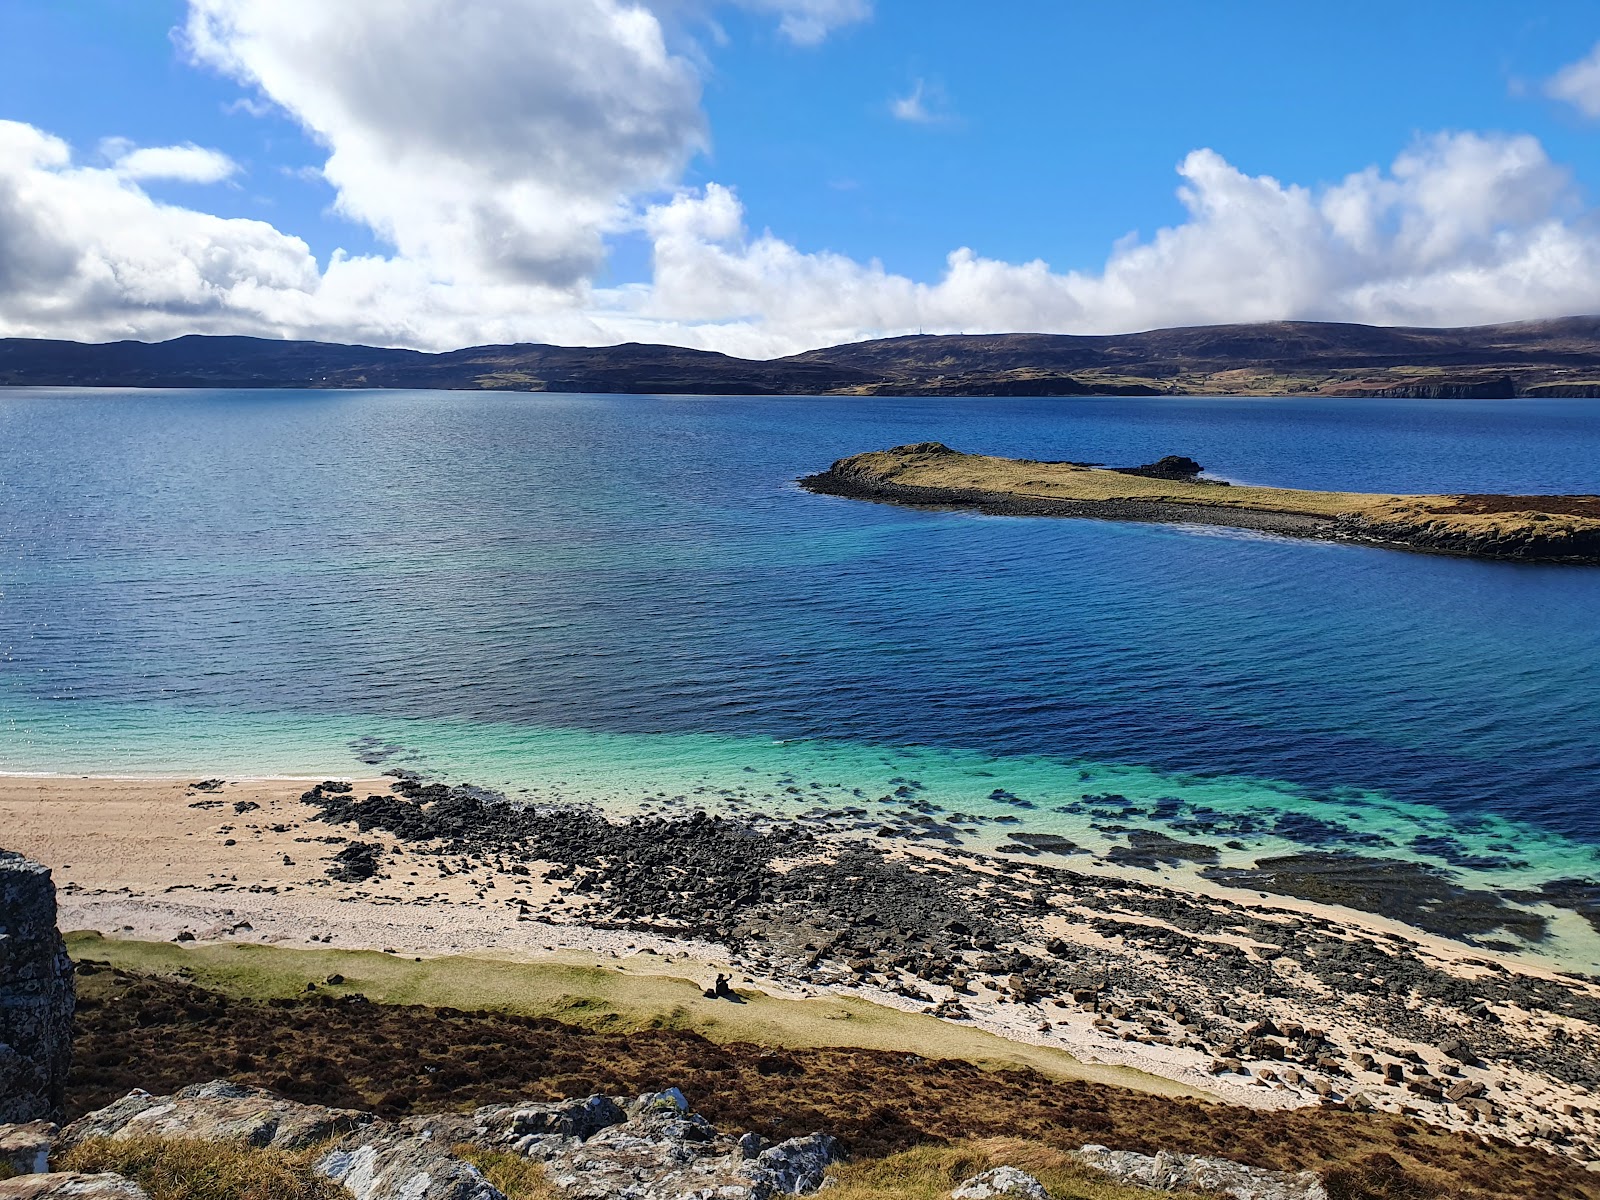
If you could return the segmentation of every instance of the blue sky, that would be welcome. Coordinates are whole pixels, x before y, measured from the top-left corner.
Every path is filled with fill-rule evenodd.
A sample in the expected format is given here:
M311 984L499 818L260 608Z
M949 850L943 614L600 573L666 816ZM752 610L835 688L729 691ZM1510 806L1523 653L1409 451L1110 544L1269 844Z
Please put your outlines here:
M1542 316L1600 304L1570 278L1600 263L1594 207L1600 164L1600 68L1581 70L1600 38L1600 10L1590 1L1411 3L1009 3L978 8L955 0L663 0L635 9L618 0L344 1L333 18L303 0L7 0L0 12L0 118L66 144L71 161L18 150L14 169L47 173L58 200L130 229L126 246L90 223L76 242L60 228L61 262L86 248L103 270L56 280L28 263L39 296L0 307L0 333L157 337L194 329L441 345L474 340L671 340L761 354L921 327L1104 329L1190 321L1320 317L1428 324ZM218 150L230 164L225 178L185 169L112 170L135 147ZM1215 152L1188 177L1210 219L1180 198L1178 166L1200 150ZM360 264L361 279L325 277L335 251ZM1382 177L1352 198L1346 181L1373 168ZM965 247L976 265L956 271L948 256ZM1247 195L1267 176L1286 194ZM141 281L111 298L106 277ZM1361 231L1329 214L1360 209ZM1452 190L1469 212L1441 211Z

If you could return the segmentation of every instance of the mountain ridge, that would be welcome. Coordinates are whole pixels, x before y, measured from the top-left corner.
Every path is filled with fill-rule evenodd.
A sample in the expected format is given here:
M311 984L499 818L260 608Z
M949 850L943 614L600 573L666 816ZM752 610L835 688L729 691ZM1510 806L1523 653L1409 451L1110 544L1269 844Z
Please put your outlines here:
M773 359L744 359L714 351L633 342L603 347L566 347L534 343L493 344L436 352L303 340L192 334L162 342L124 341L97 343L21 338L0 339L0 386L383 388L690 394L819 395L1310 395L1437 398L1540 396L1600 396L1600 316L1573 317L1461 328L1410 328L1327 322L1280 322L1182 327L1112 335L1043 334L909 335L837 345Z

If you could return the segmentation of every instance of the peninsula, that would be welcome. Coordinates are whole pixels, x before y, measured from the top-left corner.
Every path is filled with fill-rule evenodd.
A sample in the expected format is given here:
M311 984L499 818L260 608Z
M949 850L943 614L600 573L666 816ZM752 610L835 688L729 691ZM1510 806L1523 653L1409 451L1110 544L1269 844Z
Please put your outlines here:
M938 442L923 442L839 459L825 472L803 478L799 483L811 492L910 505L967 508L993 515L1056 516L1229 526L1286 535L1491 559L1600 565L1600 496L1472 494L1417 495L1322 491L1235 485L1203 477L1201 464L1178 455L1139 467L1119 468L1065 461L1039 461L963 453Z

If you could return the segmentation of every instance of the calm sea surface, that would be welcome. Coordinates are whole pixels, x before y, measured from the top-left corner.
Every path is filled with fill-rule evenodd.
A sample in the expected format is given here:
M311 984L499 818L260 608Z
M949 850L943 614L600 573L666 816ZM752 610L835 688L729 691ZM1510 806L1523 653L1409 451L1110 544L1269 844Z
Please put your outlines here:
M658 794L792 811L917 798L1106 846L1123 835L1108 824L1215 836L1230 863L1304 846L1419 858L1504 887L1600 873L1600 569L1495 564L1177 527L923 512L804 494L792 480L850 452L927 439L999 454L1130 463L1182 452L1222 477L1270 485L1404 491L1600 491L1600 403L1175 399L749 399L420 393L0 390L0 770L332 774L404 766L529 794L633 807Z

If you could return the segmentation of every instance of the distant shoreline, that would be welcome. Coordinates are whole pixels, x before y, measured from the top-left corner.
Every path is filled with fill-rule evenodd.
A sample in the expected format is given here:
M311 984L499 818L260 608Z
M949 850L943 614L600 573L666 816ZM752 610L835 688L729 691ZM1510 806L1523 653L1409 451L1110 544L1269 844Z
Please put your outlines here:
M962 453L934 441L860 454L836 461L829 469L798 479L799 486L813 493L918 507L963 509L996 516L1068 517L1158 523L1214 525L1309 539L1507 562L1600 566L1600 496L1394 495L1301 491L1279 488L1225 486L1202 479L1151 475L1144 468L1115 470L1062 462L1041 462Z

